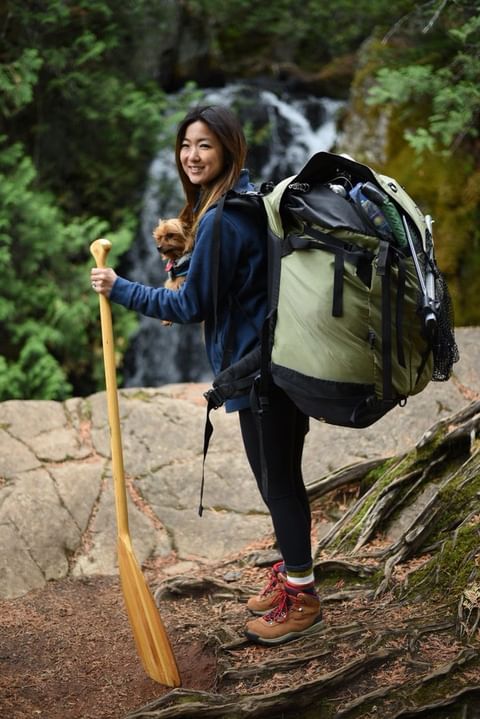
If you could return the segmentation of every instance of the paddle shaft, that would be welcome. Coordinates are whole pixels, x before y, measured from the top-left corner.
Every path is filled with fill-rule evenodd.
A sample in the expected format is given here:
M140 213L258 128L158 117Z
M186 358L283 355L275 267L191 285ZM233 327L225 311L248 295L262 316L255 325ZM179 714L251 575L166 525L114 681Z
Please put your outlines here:
M125 481L119 410L112 317L110 302L104 295L99 294L100 313L106 388L108 416L111 436L112 468L114 483L118 532L119 536L129 535L127 500ZM112 244L106 239L99 239L92 244L91 251L95 259L97 267L102 268L106 267L106 260Z
M114 483L118 538L117 545L118 551L119 573L127 611L137 649L146 673L154 680L171 687L180 687L181 680L171 646L157 607L133 552L129 531L127 501L122 450L114 346L111 308L108 299L100 293L99 297L108 413L111 438L112 468ZM90 248L98 268L104 268L106 259L112 245L108 240L100 239L92 243Z

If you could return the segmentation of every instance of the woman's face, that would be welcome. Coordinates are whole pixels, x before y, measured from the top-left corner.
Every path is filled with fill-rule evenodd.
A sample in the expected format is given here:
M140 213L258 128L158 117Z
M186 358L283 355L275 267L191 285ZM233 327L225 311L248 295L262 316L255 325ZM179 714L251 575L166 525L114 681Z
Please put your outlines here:
M224 166L224 152L222 144L216 135L212 132L207 124L199 120L192 123L187 127L180 151L180 162L183 170L192 184L204 187L208 185L216 179L222 171Z

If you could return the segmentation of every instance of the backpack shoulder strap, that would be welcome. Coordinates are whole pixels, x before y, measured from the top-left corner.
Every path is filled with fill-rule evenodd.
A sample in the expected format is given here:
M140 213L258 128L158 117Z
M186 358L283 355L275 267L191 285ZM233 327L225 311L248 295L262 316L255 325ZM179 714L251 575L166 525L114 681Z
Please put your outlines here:
M225 194L220 199L216 207L213 226L213 235L211 275L212 279L212 298L214 325L215 331L217 327L218 313L218 286L220 255L221 231L221 225L224 207L227 195Z
M221 228L224 209L226 204L230 207L243 209L250 213L254 212L257 218L260 207L258 200L265 193L261 192L240 193L230 190L222 196L216 206L213 227L211 275L212 281L212 305L214 328L215 332L218 324L218 298L221 243ZM216 409L222 405L226 398L222 393L222 388L220 380L218 386L206 393L207 407L206 421L204 431L203 457L199 507L198 512L201 517L203 513L203 495L205 479L205 463L211 437L213 433L213 426L210 419L210 413L212 409ZM259 363L259 351L249 353L247 357L240 361L242 370L232 371L222 366L222 377L228 377L233 384L226 384L229 388L228 397L230 397L233 385L246 391L250 388L253 377L248 376L245 381L243 370L244 365L248 368L247 372L254 370ZM230 352L231 339L227 338L226 354ZM244 312L245 316L249 319L237 299L236 305ZM241 382L240 377L243 377L243 386Z
M222 219L225 207L233 209L240 209L246 212L256 219L259 217L259 212L263 213L263 217L265 217L265 211L261 199L268 190L269 185L262 186L262 189L258 192L238 192L234 190L230 190L221 197L215 208L215 213L213 227L213 239L211 271L212 285L212 304L214 324L216 330L218 319L218 301L219 279L220 256L221 250L221 233Z

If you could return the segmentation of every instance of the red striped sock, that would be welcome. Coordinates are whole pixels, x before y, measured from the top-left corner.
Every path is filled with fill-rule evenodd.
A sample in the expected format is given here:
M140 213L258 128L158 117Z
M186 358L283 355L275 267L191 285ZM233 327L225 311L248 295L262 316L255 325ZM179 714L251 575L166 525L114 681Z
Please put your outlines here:
M302 585L296 584L292 584L287 580L284 585L287 593L293 596L297 595L299 593L307 593L316 596L317 594L314 582L310 582Z

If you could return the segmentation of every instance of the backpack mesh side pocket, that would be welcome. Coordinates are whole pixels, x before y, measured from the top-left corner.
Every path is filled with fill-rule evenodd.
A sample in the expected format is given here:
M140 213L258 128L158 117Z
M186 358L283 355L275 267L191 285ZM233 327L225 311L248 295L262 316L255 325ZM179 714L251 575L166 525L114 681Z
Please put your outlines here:
M454 334L454 313L452 300L445 280L442 274L437 268L438 273L435 280L435 289L436 299L439 304L437 315L437 330L432 349L434 364L433 363L432 381L447 381L450 377L452 372L453 364L459 360L459 353Z

